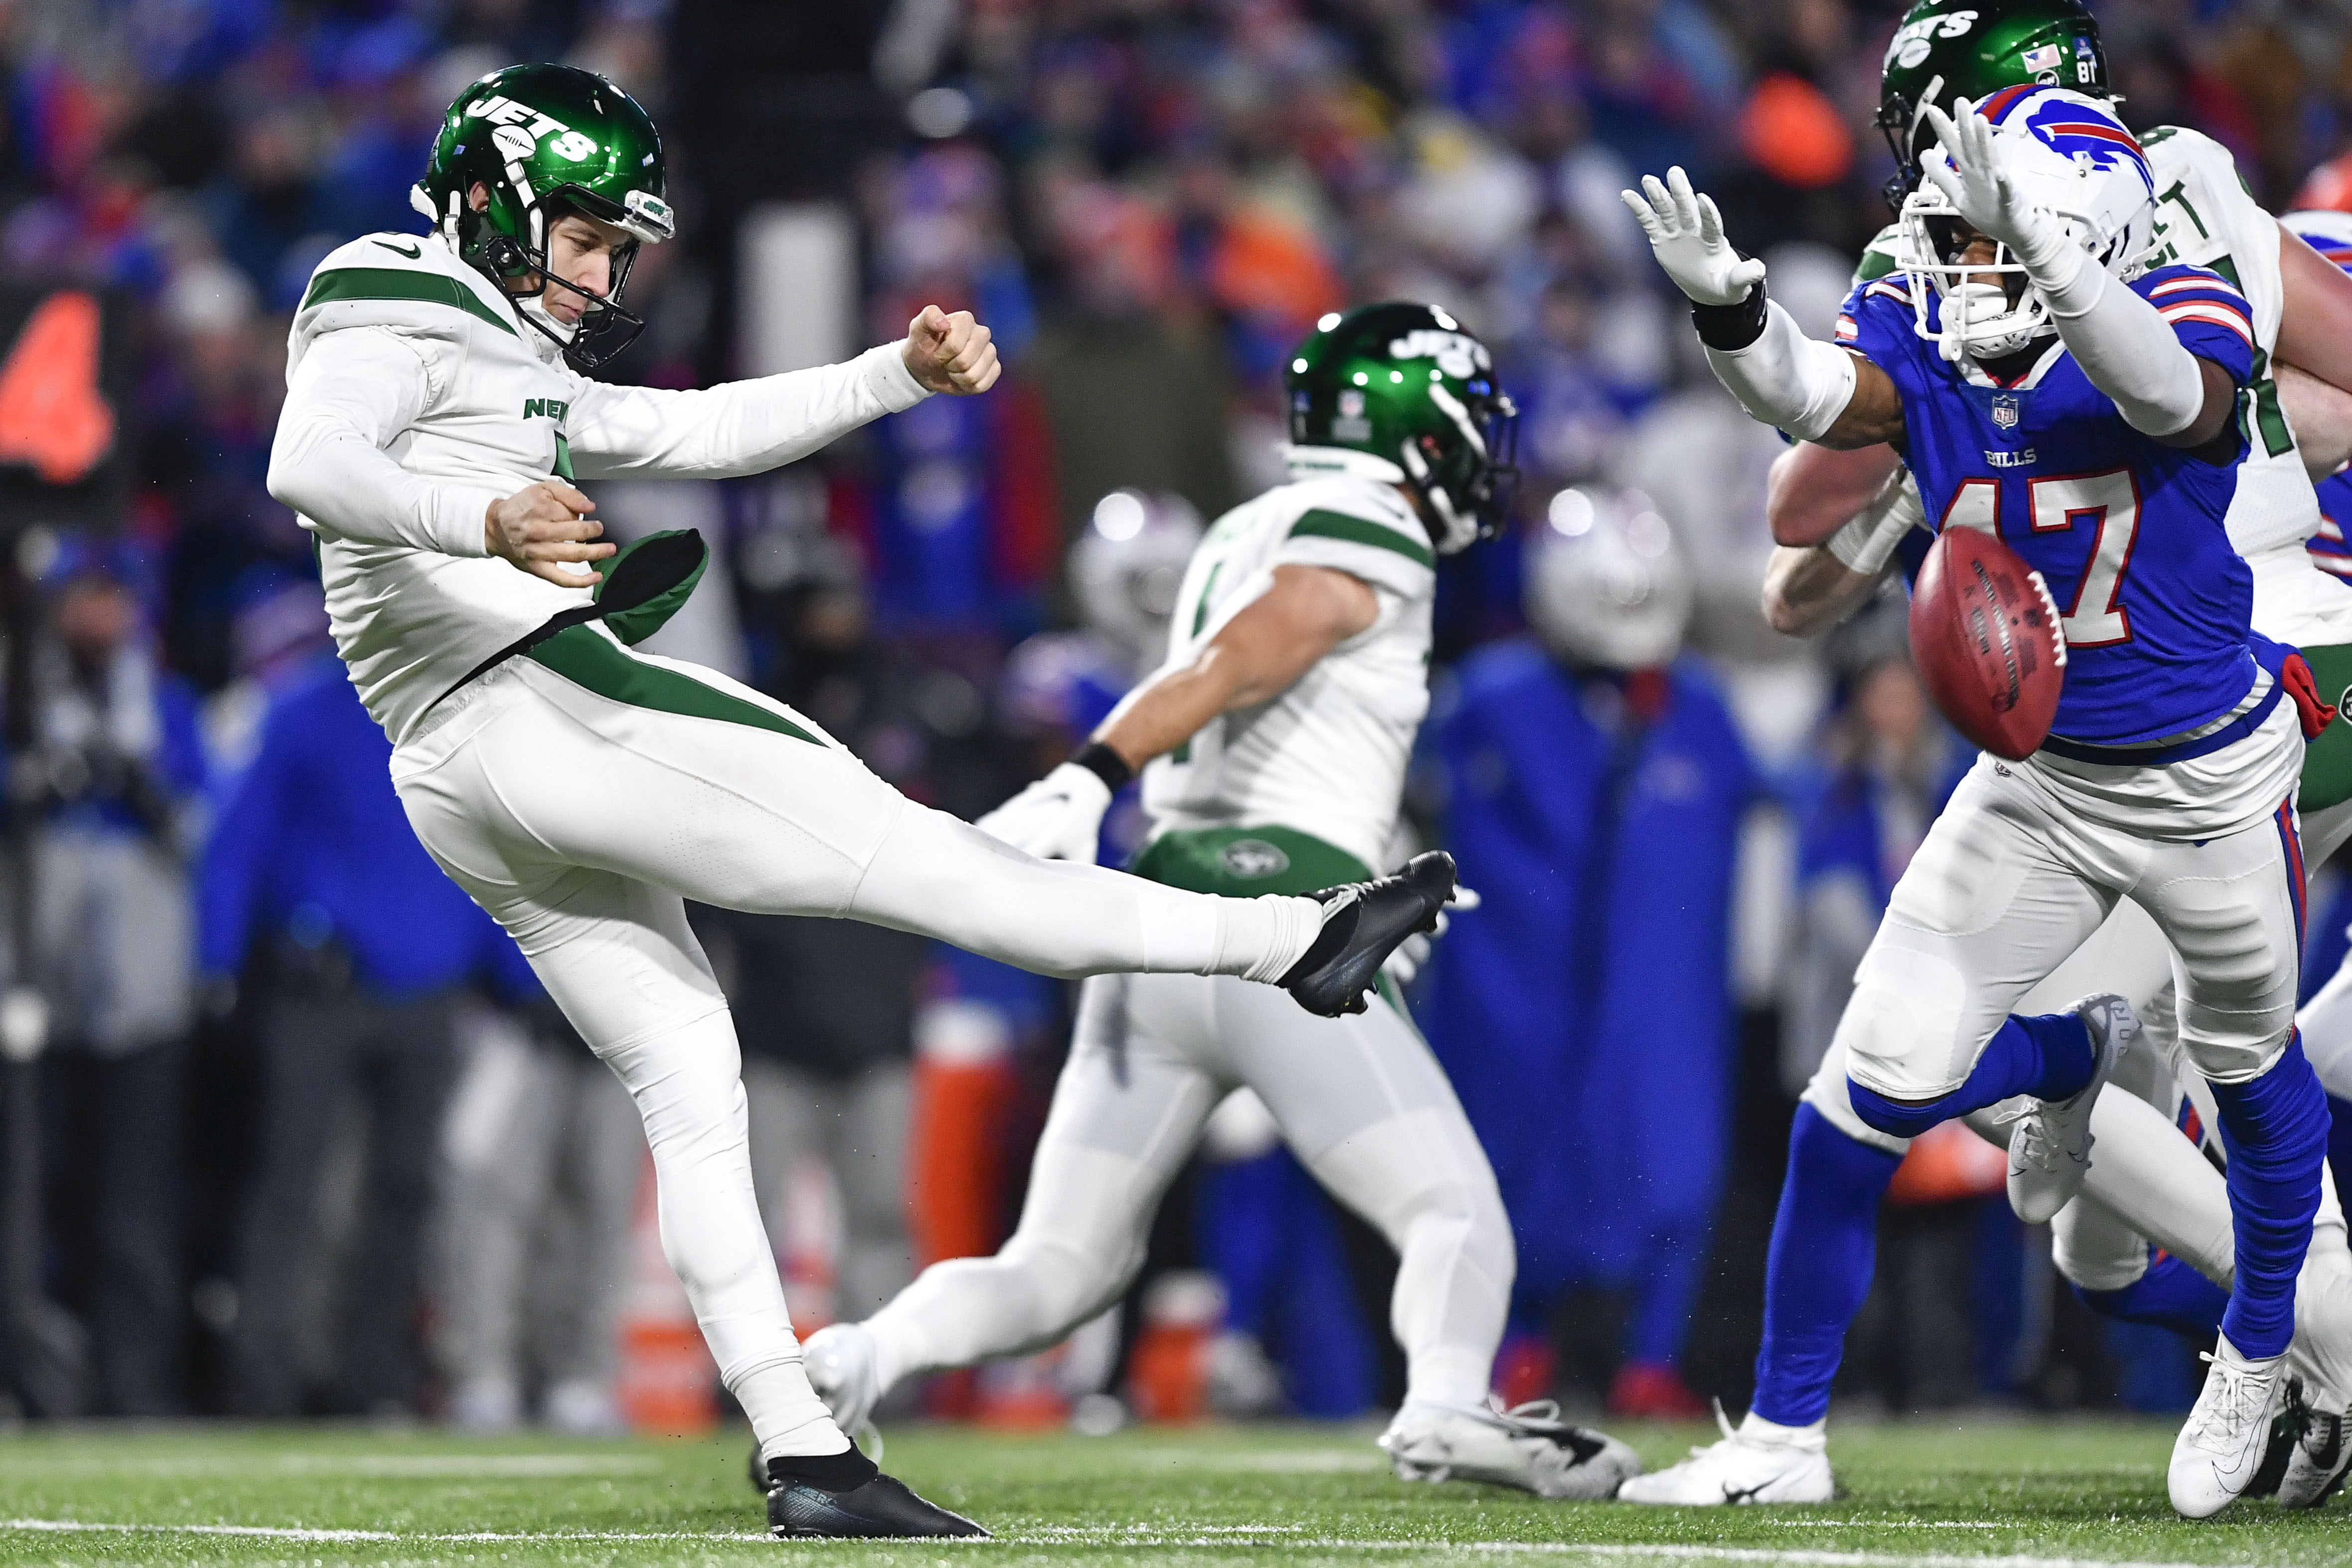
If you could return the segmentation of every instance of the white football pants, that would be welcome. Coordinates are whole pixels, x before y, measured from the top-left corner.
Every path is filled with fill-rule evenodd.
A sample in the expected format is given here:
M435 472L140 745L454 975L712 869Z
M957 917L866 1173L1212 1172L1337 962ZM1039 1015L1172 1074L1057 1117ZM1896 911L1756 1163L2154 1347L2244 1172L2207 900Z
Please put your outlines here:
M1306 899L1229 900L1183 892L1097 868L1038 861L898 794L802 715L709 669L632 654L623 696L591 690L527 657L514 658L450 698L394 751L392 776L417 837L444 869L512 935L568 1019L635 1096L656 1168L662 1238L718 1365L768 1455L839 1453L846 1443L808 1386L754 1194L738 1046L724 996L684 915L683 898L751 912L849 917L938 938L1024 968L1061 975L1166 969L1276 977L1298 959L1320 927L1320 906ZM787 720L814 740L705 714L743 702ZM1271 1003L1299 1012L1288 996L1260 987Z
M1892 1100L1927 1100L1958 1089L2006 1016L2127 899L2147 912L2179 957L2179 1042L2188 1058L2210 1079L2242 1083L2262 1075L2285 1047L2293 1024L2298 975L2300 869L2291 801L2220 837L2177 841L2144 837L2091 822L2063 808L2026 767L1979 757L1897 883L1885 919L1857 969L1855 989L1834 1034L1853 1080ZM2254 738L2231 750L2256 751Z
M2053 1219L2053 1261L2065 1279L2089 1290L2115 1290L2135 1283L2147 1268L2149 1243L2172 1253L2226 1289L2234 1277L2234 1240L2224 1178L2172 1120L2183 1094L2195 1103L2210 1146L2219 1150L2217 1110L2203 1079L2184 1058L2179 1037L2174 954L2150 914L2126 899L2092 935L2012 1008L2027 1016L2062 1012L2086 995L2111 991L2127 998L2143 1025L2143 1047L2123 1060L2093 1110L2094 1153L2082 1194ZM1865 1143L1900 1154L1910 1143L1863 1124L1849 1104L1845 1051L1834 1043L1801 1097L1842 1131ZM2345 1218L2332 1178L2325 1184L2302 1279L2352 1271ZM2315 814L2305 836L2307 866L2317 868L2352 836L2352 802ZM2333 994L2345 1003L2336 1035L2352 1038L2352 963L2301 1016L2306 1053L2312 1056L2315 1018ZM2006 1150L2011 1130L1992 1106L1966 1118L1970 1128ZM2322 1295L2298 1289L2298 1321ZM2352 1077L2352 1043L2347 1045L2344 1066ZM2334 1037L2321 1020L2319 1037Z
M1034 1159L1018 1230L995 1257L937 1263L869 1321L884 1390L907 1376L1050 1346L1120 1297L1143 1262L1152 1216L1166 1188L1186 1162L1213 1108L1235 1087L1254 1089L1279 1125L1290 1148L1328 1192L1381 1231L1400 1254L1391 1325L1408 1359L1408 1399L1467 1409L1484 1405L1517 1265L1507 1217L1491 1169L1444 1073L1412 1026L1385 1003L1342 1020L1313 1018L1266 988L1224 978L1123 974L1087 982L1071 1050Z

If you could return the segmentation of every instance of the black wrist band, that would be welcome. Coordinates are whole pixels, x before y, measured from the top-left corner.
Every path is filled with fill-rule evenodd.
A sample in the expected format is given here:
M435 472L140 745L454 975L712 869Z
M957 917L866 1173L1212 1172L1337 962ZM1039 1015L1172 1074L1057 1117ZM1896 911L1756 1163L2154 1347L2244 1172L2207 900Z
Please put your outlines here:
M1134 777L1135 770L1109 746L1098 740L1089 742L1069 760L1097 774L1114 795Z
M1767 291L1762 281L1753 285L1745 300L1728 306L1692 305L1692 317L1697 334L1706 346L1722 352L1736 352L1748 347L1762 335L1767 317Z

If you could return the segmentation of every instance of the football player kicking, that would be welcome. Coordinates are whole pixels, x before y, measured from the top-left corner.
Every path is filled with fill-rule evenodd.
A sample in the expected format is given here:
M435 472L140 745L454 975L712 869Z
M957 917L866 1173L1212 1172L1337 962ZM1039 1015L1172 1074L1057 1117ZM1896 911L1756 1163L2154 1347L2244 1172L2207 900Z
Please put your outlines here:
M1050 974L1193 971L1237 977L1236 992L1334 1013L1358 1006L1395 943L1434 920L1453 886L1450 861L1424 857L1398 879L1307 896L1221 899L1088 867L1047 864L894 792L804 716L711 670L630 650L690 593L704 557L696 535L658 536L616 559L577 483L605 476L732 476L768 470L933 392L983 393L999 374L989 334L968 316L926 308L905 340L835 366L685 393L605 385L588 379L642 324L617 303L636 247L671 236L661 143L644 110L608 80L570 68L526 64L486 75L449 106L415 197L432 232L366 236L320 265L295 318L268 486L314 535L337 644L364 701L395 744L391 771L413 826L438 863L512 934L570 1021L633 1092L656 1163L662 1238L724 1381L748 1415L767 1463L769 1524L781 1536L971 1535L979 1527L920 1500L856 1452L808 1385L752 1190L736 1038L723 995L685 920L682 898L744 910L850 918L919 932Z
M1180 592L1167 661L1107 718L1081 753L982 819L980 826L1038 855L1091 861L1101 817L1116 789L1139 770L1151 834L1130 870L1150 883L1228 894L1297 889L1367 876L1391 843L1412 738L1426 710L1434 556L1461 550L1506 516L1513 410L1493 383L1486 349L1441 310L1393 302L1327 317L1289 362L1291 480L1223 516L1194 553ZM938 1263L865 1323L827 1327L809 1342L809 1374L842 1427L855 1430L884 1394L907 1377L1050 1345L1118 1299L1142 1263L1153 1213L1220 1100L1237 1086L1255 1089L1316 1178L1399 1250L1391 1324L1409 1360L1406 1400L1381 1441L1402 1478L1498 1482L1552 1498L1607 1498L1639 1464L1627 1447L1533 1406L1504 1415L1488 1408L1488 1384L1516 1268L1513 1244L1494 1176L1448 1082L1392 991L1363 1016L1317 1023L1224 979L1138 973L1089 979L1015 1233L997 1256Z
M2352 381L2352 284L2291 237L2246 194L2227 152L2198 132L2165 127L2143 140L2158 192L2159 255L2210 267L2243 284L2259 357L2272 361L2277 382L2254 393L2256 430L2226 522L2253 576L2253 626L2301 648L2332 693L2352 662L2352 589L2312 568L2302 543L2321 524L2302 470L2333 468L2352 429L2343 393L2276 361L2287 357ZM2195 1121L2218 1158L2217 1119L2200 1078L2178 1059L2168 949L2145 913L2119 904L2105 928L2019 1005L2021 1012L2051 1010L2087 990L2117 990L2134 1001L2152 1048L2126 1063L2091 1116L2097 1150L2080 1197L2053 1218L2053 1261L2095 1310L2212 1337L2234 1269L2230 1212L2222 1181L2179 1130L2178 1107L2204 1100ZM1721 1442L1624 1489L1626 1500L1687 1505L1827 1500L1833 1486L1823 1446L1825 1414L1845 1331L1870 1286L1877 1205L1908 1143L1862 1123L1847 1101L1843 1054L1832 1047L1799 1106L1768 1270L1765 1332L1749 1415ZM1775 464L1768 506L1780 548L1767 579L1766 614L1781 631L1809 636L1843 617L1895 563L1915 571L1928 538L1895 452L1882 446L1839 452L1803 443ZM2029 86L2059 60L2101 94L2106 88L2095 23L2076 0L1983 0L1964 16L1932 0L1912 10L1888 49L1881 115L1902 167L1894 199L1917 184L1926 93ZM2352 1460L2341 1430L2352 1384L2352 1256L2331 1184L2298 1283L2291 1356L2296 1445L2277 1495L2292 1507L2322 1502ZM2315 868L2352 832L2352 776L2340 744L2324 739L2306 752L2299 800L2306 861ZM1857 286L1895 271L1900 226L1890 226L1864 257ZM2017 1124L1988 1110L1969 1119L1979 1131L2007 1147ZM2317 1045L2307 1013L2303 1038L2324 1085L2335 1055Z
M1837 347L1807 340L1762 294L1762 264L1739 258L1681 173L1628 196L1665 268L1688 296L1712 366L1752 416L1827 446L1900 445L1936 527L1979 526L2006 538L2050 585L2070 656L2053 733L2024 763L1980 758L1898 882L1838 1031L1852 1110L1867 1127L1897 1138L2024 1094L2031 1135L2056 1152L2021 1184L2028 1202L2079 1189L2092 1105L2137 1026L2119 998L2093 997L2065 1015L2018 1016L2010 1008L2127 898L2149 913L2178 953L2181 1048L2211 1086L2230 1161L2235 1277L2206 1385L2173 1450L2168 1487L2179 1512L2210 1516L2250 1484L2278 1405L2296 1287L2322 1186L2326 1100L2292 1033L2304 888L2293 801L2306 721L2292 653L2250 633L2252 576L2225 529L2248 449L2237 406L2254 373L2250 307L2219 273L2174 264L2141 270L2153 244L2155 184L2139 147L2099 100L2037 87L1923 110L1936 149L1904 208L1903 281L1872 284L1850 297Z

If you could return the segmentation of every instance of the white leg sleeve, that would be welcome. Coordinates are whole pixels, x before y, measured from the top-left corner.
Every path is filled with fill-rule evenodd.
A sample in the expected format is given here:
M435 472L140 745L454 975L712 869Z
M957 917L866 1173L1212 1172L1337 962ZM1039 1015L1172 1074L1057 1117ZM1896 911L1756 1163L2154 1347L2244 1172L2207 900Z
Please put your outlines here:
M1183 891L1097 867L1036 860L947 815L909 804L893 823L845 913L874 923L920 932L1017 966L1065 977L1117 973L1221 973L1272 982L1301 957L1320 930L1321 906L1305 898L1223 899Z
M542 877L566 866L597 867L719 907L757 912L852 917L943 940L1020 967L1059 976L1169 970L1276 979L1307 951L1321 926L1321 906L1303 898L1221 899L1168 889L1097 867L1034 860L950 816L906 800L844 749L769 729L637 706L587 690L526 658L484 679L499 682L442 728L400 749L394 770L414 820L420 812L444 819L437 855L454 868L536 855ZM814 732L811 721L760 693L688 664L639 658L660 679L706 688ZM488 856L468 840L493 843Z
M1175 1004L1205 991L1214 1003L1215 1034L1208 1047L1221 1075L1247 1083L1263 1099L1294 1152L1330 1193L1381 1232L1400 1254L1391 1326L1408 1360L1407 1400L1464 1409L1484 1405L1517 1268L1509 1224L1492 1170L1443 1071L1409 1021L1378 999L1364 1015L1334 1020L1308 1017L1275 993L1223 980L1139 982L1138 1017L1156 1019L1163 993Z
M1121 994L1128 976L1102 976L1087 982L1077 1030L1032 1167L1023 1214L1014 1235L996 1256L936 1263L865 1324L875 1343L880 1384L885 1392L907 1376L1050 1346L1119 1297L1143 1262L1151 1216L1169 1183L1187 1160L1218 1091L1206 1073L1127 1030Z
M2305 1052L2326 1093L2337 1099L2352 1100L2352 956L2298 1014L2297 1026L2301 1031Z

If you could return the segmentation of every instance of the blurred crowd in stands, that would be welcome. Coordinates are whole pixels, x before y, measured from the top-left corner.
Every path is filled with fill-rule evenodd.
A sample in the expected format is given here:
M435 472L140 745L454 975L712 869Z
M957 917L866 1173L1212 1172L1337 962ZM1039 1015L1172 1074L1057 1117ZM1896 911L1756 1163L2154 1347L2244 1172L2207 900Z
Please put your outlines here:
M373 729L334 661L304 534L263 489L290 313L317 259L356 233L422 229L407 201L439 110L472 77L519 58L562 59L606 73L644 100L668 135L684 237L641 258L628 300L652 324L614 375L689 386L737 368L741 220L764 203L832 204L858 237L861 341L893 339L922 302L972 308L994 329L1011 374L988 398L931 401L782 474L725 485L608 486L595 499L618 534L693 524L725 548L663 644L798 704L908 793L972 816L1054 763L1142 672L1201 522L1282 477L1280 362L1321 313L1356 300L1437 301L1486 338L1523 414L1520 531L1447 563L1415 830L1454 842L1490 904L1418 993L1423 1021L1489 1143L1519 1226L1522 1300L1497 1383L1648 1414L1697 1414L1696 1392L1743 1397L1785 1121L1888 890L1964 761L1910 679L1898 615L1881 609L1816 646L1776 639L1759 616L1763 472L1780 447L1708 380L1616 194L1635 174L1687 164L1772 269L1774 295L1825 335L1853 258L1883 221L1887 156L1870 123L1895 0L0 0L0 281L98 286L134 350L129 495L110 538L6 530L46 607L32 696L35 951L14 958L50 999L53 1047L40 1068L47 1191L43 1323L72 1396L18 1402L100 1414L426 1412L478 1426L688 1422L709 1392L645 1242L636 1121L499 931L440 876L404 827ZM871 1310L921 1260L991 1249L1006 1231L1066 1022L1061 989L882 931L705 912L701 927L741 1019L762 1196L794 1305L809 1321ZM1153 1280L1092 1343L930 1390L933 1409L1030 1420L1115 1390L1136 1410L1355 1414L1392 1394L1378 1240L1315 1192L1248 1104L1233 1104L1156 1237ZM2186 1403L2183 1352L2097 1330L2053 1293L2044 1242L2018 1230L1970 1151L1927 1142L1906 1177L1849 1382L1895 1408L1993 1398ZM2320 5L2114 0L2097 6L2129 120L2209 131L2274 210L2352 139L2352 14ZM1621 656L1547 622L1528 541L1567 549L1595 504L1620 510L1640 558L1619 564L1678 606L1661 647ZM1691 1089L1654 1107L1624 1064L1673 1047ZM1507 1005L1480 969L1545 976Z

